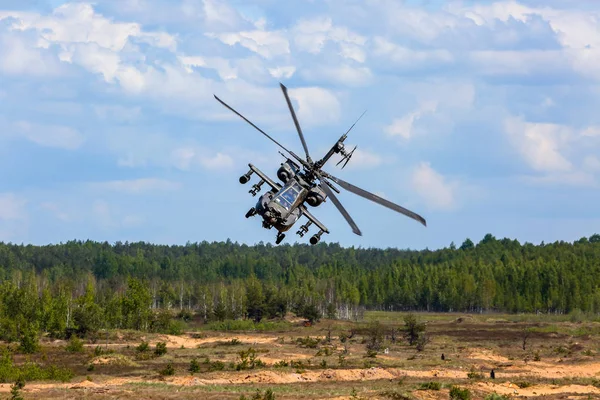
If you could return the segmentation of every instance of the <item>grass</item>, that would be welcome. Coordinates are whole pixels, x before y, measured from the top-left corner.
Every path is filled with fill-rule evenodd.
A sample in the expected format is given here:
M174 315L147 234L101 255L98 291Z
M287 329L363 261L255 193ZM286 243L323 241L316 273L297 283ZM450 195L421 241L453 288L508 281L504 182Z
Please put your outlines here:
M421 353L407 344L399 331L403 326L405 312L368 312L361 323L324 320L310 328L284 321L263 321L258 324L248 321L224 321L198 326L198 330L179 335L188 342L184 347L171 343L161 335L108 331L109 344L106 348L103 333L98 343L84 342L83 348L77 344L75 351L68 351L67 343L44 339L41 344L42 352L31 355L13 353L13 366L18 369L33 363L45 367L51 366L72 370L73 382L80 382L89 375L91 381L101 386L115 378L122 378L122 382L110 388L110 396L116 398L173 398L238 399L243 395L250 399L257 390L272 390L277 400L306 399L321 399L344 396L349 398L354 388L359 398L383 398L396 399L415 398L425 394L448 400L451 387L468 388L473 398L483 399L493 390L483 391L477 384L484 381L488 385L509 382L524 387L531 384L526 390L536 389L542 384L569 385L575 383L592 388L600 386L600 380L570 376L535 376L525 373L542 364L534 359L536 354L543 363L554 363L559 370L586 362L600 362L600 325L594 322L571 322L572 318L563 315L563 321L554 320L554 316L543 321L536 314L528 317L488 314L481 315L426 313L417 314L419 319L427 322L427 331L432 340ZM366 357L370 321L378 317L386 329L381 349L374 358ZM43 389L35 395L41 398L63 398L73 396L56 387ZM507 378L504 374L509 363L515 365L511 372L522 370L524 375ZM521 349L524 329L532 330L525 350ZM434 376L433 372L451 369L454 377ZM86 398L102 398L101 392L86 391ZM392 327L396 330L397 342L392 344L389 334ZM154 354L157 342L166 342L166 349L161 345L159 355ZM496 368L496 381L489 379L490 367ZM93 360L111 360L88 369ZM194 359L197 366L193 377L189 370ZM382 379L369 379L370 374L380 374ZM193 379L203 380L204 385L193 385ZM499 361L491 360L488 355L501 356ZM16 375L6 375L9 384ZM354 380L339 380L352 375ZM144 340L143 351L137 349ZM331 341L326 339L331 331ZM199 336L210 341L200 341ZM467 377L472 370L472 380Z

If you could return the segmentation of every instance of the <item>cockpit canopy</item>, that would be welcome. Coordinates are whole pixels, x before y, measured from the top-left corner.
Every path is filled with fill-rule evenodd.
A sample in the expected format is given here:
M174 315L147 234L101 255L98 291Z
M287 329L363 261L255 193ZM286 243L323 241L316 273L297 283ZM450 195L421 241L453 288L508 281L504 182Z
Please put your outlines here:
M273 200L273 201L284 208L289 211L298 198L301 193L302 193L303 189L295 180L289 180L287 184L283 187Z

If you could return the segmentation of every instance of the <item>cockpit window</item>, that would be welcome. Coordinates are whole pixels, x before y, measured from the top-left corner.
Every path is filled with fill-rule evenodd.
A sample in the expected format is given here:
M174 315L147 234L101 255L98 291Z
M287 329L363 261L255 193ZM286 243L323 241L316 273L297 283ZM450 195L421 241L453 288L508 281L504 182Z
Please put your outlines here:
M296 182L286 189L275 198L275 201L287 210L290 210L293 203L294 203L302 189L300 185Z

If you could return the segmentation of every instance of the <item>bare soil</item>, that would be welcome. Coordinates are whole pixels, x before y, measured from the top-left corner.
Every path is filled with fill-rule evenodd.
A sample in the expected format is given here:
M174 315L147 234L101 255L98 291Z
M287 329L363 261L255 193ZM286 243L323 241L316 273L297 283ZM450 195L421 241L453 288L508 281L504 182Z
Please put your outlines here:
M41 353L28 356L16 354L15 361L18 365L28 361L71 368L76 376L69 382L38 381L27 382L22 392L24 398L46 399L89 398L239 399L243 395L249 398L258 391L273 390L276 399L416 399L425 400L448 399L451 386L469 389L473 399L483 399L491 393L526 399L600 399L600 325L595 323L543 322L510 322L502 318L431 318L432 314L423 314L418 317L428 321L427 330L430 340L422 352L407 344L398 333L395 343L388 334L393 326L397 331L404 326L401 317L386 319L387 335L380 352L374 357L368 357L366 347L368 333L367 324L324 320L312 327L304 327L301 320L287 332L188 332L182 335L137 335L112 331L109 342L86 343L83 352L70 353L65 350L66 342L43 339ZM241 364L240 351L255 349L256 365ZM153 353L158 342L166 343L167 353L159 356ZM2 383L0 387L0 397L8 397L12 383ZM143 340L149 342L151 348L142 354L135 349ZM193 359L199 363L200 370L193 374L188 370ZM440 383L439 390L423 389L422 384ZM342 343L340 334L350 335L352 329L356 333ZM172 366L174 374L165 374L168 365ZM95 353L97 345L103 350L103 354ZM325 336L331 331L330 342Z

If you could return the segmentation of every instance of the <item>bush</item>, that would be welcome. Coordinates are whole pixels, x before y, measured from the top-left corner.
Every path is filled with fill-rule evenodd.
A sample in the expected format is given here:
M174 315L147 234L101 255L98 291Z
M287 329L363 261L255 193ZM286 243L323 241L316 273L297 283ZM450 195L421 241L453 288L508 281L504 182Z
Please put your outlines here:
M70 338L68 345L64 348L69 352L74 352L72 353L78 352L82 352L84 348L83 343L83 341L76 336L75 335Z
M454 386L452 386L449 393L450 397L451 400L470 400L471 398L471 394L469 390L465 388L466 389L462 389L458 387Z
M19 336L20 345L19 346L19 351L28 354L36 353L39 349L39 333L37 328L31 324L27 324L23 329Z
M240 371L241 370L252 369L266 365L261 360L256 358L256 349L250 348L246 351L243 350L239 352L240 361L236 365L236 370Z
M420 385L420 389L423 390L433 390L437 391L441 389L441 383L437 382L426 382L428 383L423 383Z
M159 371L160 374L164 376L168 376L173 375L175 374L175 370L172 364L173 363L168 363L165 368Z
M60 368L52 365L43 367L36 363L27 362L23 365L18 367L13 364L13 359L12 355L7 349L3 349L0 355L0 383L13 382L22 377L23 381L46 380L50 380L66 382L72 379L74 375L73 371L67 368Z
M149 343L145 341L142 341L140 345L136 347L136 351L141 353L145 352L149 350Z
M191 360L189 370L191 374L192 374L196 373L200 371L200 365L196 358L195 358Z
M158 342L156 345L156 347L154 353L157 356L161 356L167 353L167 349L166 344L165 342Z
M484 400L509 400L510 398L510 396L506 395L500 395L496 393L492 393L492 394L487 395Z
M418 321L416 317L413 313L408 313L404 318L405 327L404 328L404 336L405 338L411 346L416 344L421 336L425 331L425 324Z
M262 395L259 389L257 389L255 394L252 397L248 398L244 395L239 396L239 400L275 400L275 396L272 390L273 389L267 389Z
M263 321L256 323L251 320L225 320L223 321L216 321L204 325L202 329L214 331L257 331L261 332L272 331L287 331L292 325L286 321Z

